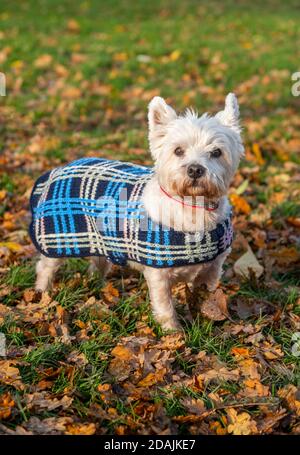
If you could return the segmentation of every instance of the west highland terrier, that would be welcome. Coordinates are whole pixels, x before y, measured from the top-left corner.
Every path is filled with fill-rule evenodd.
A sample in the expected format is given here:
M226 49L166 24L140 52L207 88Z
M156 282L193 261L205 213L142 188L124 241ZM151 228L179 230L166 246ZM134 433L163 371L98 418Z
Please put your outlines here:
M149 287L151 303L155 319L166 329L180 329L171 294L173 284L182 280L195 287L204 283L210 291L215 290L221 275L223 263L229 253L232 240L231 209L227 196L229 186L244 150L240 134L238 102L234 94L230 93L226 98L224 109L212 117L206 114L199 116L192 110L187 110L184 115L179 115L159 96L150 101L148 114L150 151L155 162L154 168L99 158L84 158L48 172L37 180L31 196L32 222L30 228L31 238L42 256L37 264L36 289L44 291L49 287L56 271L66 257L90 257L90 273L99 270L105 277L113 263L120 265L127 264L143 272Z

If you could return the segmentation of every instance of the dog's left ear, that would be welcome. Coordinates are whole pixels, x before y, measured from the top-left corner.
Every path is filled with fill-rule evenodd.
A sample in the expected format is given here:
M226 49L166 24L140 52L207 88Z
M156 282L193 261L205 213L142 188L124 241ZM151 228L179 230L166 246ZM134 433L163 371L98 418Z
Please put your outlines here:
M225 108L214 116L224 125L229 127L239 134L241 133L239 107L238 102L236 97L233 93L229 93L225 100Z

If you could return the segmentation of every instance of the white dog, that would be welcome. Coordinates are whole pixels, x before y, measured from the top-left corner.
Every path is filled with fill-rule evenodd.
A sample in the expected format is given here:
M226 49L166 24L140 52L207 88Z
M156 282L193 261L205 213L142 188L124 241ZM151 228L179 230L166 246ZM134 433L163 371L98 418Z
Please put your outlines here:
M229 186L244 151L240 134L238 103L234 94L230 93L226 98L224 110L211 117L206 114L200 116L188 109L184 115L178 115L161 97L156 97L149 103L149 135L150 151L155 162L154 171L147 179L143 188L142 201L147 214L152 221L171 229L185 233L202 233L202 237L213 230L225 220L230 218L230 207L227 196ZM222 266L230 250L231 239L220 252L211 256L211 260L203 261L187 260L187 264L169 267L167 263L160 267L151 266L136 260L128 260L129 265L143 272L149 287L151 303L155 319L166 329L176 329L180 328L174 307L171 291L173 284L179 281L187 282L195 286L205 283L210 291L216 288L222 272ZM59 257L50 257L42 254L36 269L37 273L36 288L43 291L47 289L63 259ZM89 254L91 262L90 272L99 269L105 276L112 264L107 255ZM202 203L198 204L199 199Z

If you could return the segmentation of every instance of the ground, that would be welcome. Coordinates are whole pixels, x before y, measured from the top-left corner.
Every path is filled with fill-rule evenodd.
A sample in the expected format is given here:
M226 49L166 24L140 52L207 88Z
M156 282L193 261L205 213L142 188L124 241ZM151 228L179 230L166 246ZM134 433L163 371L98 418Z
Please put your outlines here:
M40 433L95 434L111 433L118 434L228 434L300 433L299 356L300 307L299 302L299 209L300 97L291 96L291 74L297 71L300 54L299 6L297 1L200 2L191 0L151 1L25 1L21 2L1 2L0 69L6 76L6 97L0 97L0 299L0 330L6 339L6 354L0 361L0 433L17 434ZM36 254L28 236L29 212L28 201L34 180L44 171L82 156L101 156L151 164L147 142L146 106L153 95L161 95L180 110L190 105L201 111L217 112L228 91L234 91L240 100L246 155L230 190L236 236L221 284L216 294L210 297L204 289L194 295L182 285L174 289L179 313L183 316L189 304L195 317L193 323L184 323L184 334L163 333L151 317L147 287L142 277L130 271L115 268L104 284L99 277L88 278L84 260L69 260L60 271L50 294L39 295L33 291ZM256 259L249 273L249 253L241 264L236 261L248 251L253 252Z

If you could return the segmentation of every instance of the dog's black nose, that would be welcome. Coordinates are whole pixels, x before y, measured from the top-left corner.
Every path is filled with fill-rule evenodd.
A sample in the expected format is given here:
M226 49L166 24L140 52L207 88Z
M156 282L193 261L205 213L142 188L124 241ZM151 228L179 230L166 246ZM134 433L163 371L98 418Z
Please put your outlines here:
M197 179L201 177L205 174L206 170L202 165L198 164L190 164L187 169L187 173L190 178Z

